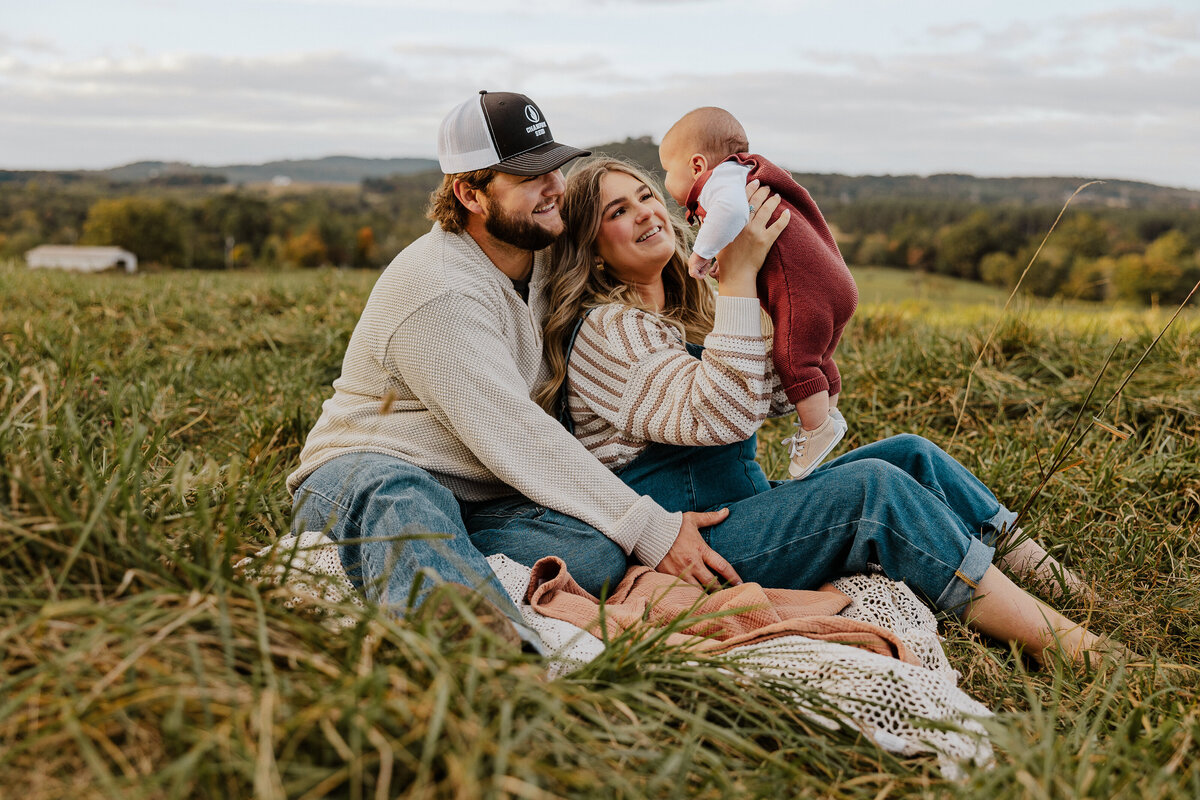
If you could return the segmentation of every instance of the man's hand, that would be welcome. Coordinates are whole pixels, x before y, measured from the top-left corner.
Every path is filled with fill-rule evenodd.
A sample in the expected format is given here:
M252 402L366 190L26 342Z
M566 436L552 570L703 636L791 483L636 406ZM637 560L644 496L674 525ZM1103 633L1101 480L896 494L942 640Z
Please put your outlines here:
M727 508L712 512L685 512L679 534L674 544L657 567L657 571L677 576L686 582L706 588L714 588L721 578L735 585L743 583L734 568L719 554L706 543L700 533L700 527L710 527L724 521L730 512Z

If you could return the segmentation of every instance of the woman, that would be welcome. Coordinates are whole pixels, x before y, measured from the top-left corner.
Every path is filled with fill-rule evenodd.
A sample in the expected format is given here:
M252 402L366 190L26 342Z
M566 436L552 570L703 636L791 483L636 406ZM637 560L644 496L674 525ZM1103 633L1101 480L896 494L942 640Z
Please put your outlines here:
M907 434L862 447L818 469L802 482L769 483L755 460L754 432L766 416L788 412L769 358L770 333L762 330L755 283L758 259L787 220L766 223L779 201L754 193L748 236L730 246L744 249L721 259L718 299L687 273L686 229L667 212L658 186L637 167L612 159L593 159L573 169L561 209L569 232L557 243L544 345L553 373L537 398L552 413L560 413L582 443L632 487L670 510L695 511L729 508L727 518L703 532L706 542L686 568L669 570L707 584L719 575L784 588L815 588L836 575L858 572L877 562L893 580L902 580L938 608L956 614L987 636L1018 643L1039 662L1055 646L1074 659L1100 647L1098 638L1023 591L993 565L994 543L1016 520L967 469L925 439ZM1043 569L1058 568L1035 543L1026 539L1011 554L1016 562L1043 561Z

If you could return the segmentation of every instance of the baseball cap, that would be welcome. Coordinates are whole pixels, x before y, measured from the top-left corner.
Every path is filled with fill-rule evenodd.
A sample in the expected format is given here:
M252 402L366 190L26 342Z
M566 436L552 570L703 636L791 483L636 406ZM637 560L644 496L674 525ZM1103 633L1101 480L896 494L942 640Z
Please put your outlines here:
M489 92L485 90L454 108L442 121L438 137L438 160L444 174L454 174L489 168L508 174L534 176L551 172L577 156L589 156L590 152L555 142L543 115L537 105L525 95L507 92Z

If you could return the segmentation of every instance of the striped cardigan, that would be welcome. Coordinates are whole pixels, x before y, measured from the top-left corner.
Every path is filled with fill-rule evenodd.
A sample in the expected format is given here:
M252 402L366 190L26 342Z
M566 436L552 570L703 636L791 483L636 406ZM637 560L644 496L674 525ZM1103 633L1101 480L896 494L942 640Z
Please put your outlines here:
M787 414L792 408L782 390L770 357L770 322L762 317L757 298L718 298L715 326L706 338L704 354L699 360L688 353L677 328L653 314L614 303L594 309L584 320L570 355L567 378L567 403L578 440L607 467L615 470L631 462L651 442L685 445L718 445L743 441L756 431L766 417Z

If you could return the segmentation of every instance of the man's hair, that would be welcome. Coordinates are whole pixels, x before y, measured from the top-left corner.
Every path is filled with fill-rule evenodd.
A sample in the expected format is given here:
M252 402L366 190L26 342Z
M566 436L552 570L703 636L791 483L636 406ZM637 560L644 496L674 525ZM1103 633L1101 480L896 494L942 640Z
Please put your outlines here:
M663 138L664 142L673 137L681 137L687 151L703 154L710 163L721 161L733 154L748 152L749 146L744 128L730 112L718 107L701 107L687 113L670 128Z
M458 200L454 193L454 182L460 181L477 190L485 190L498 172L494 169L487 168L469 172L444 175L441 185L432 192L428 209L426 214L427 218L440 224L443 230L450 233L460 233L465 230L469 213L468 209Z

